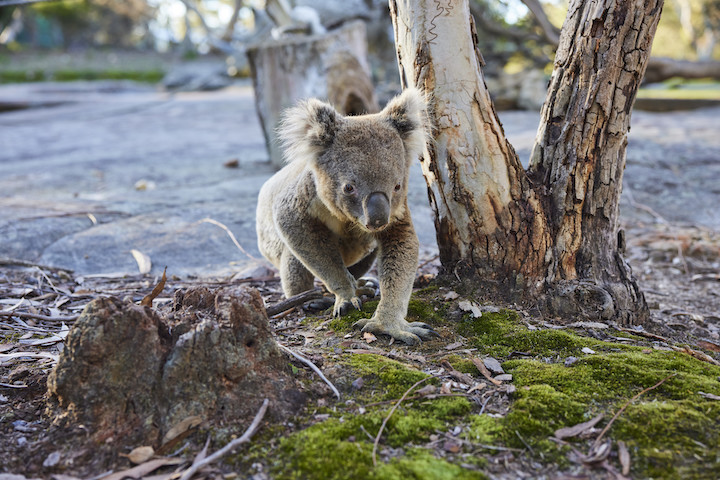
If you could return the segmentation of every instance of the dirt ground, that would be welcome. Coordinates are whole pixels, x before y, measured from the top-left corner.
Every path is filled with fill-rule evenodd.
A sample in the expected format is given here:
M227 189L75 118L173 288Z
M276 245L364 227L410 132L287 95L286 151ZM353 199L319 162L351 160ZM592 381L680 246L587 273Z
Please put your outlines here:
M31 315L0 318L3 340L0 344L0 431L2 435L0 454L5 472L23 475L27 478L97 478L133 467L127 457L131 447L111 438L102 446L92 442L84 425L54 426L46 411L45 393L48 373L63 346L62 340L80 310L89 301L100 296L130 297L137 302L152 290L157 278L142 276L120 279L94 278L80 281L71 274L38 266L16 266L3 266L0 275L0 297L5 311L23 312ZM634 225L629 229L628 256L653 313L650 323L643 326L649 341L706 352L714 361L720 361L720 296L718 268L720 257L720 235L705 229L664 225ZM338 338L331 332L309 332L303 321L308 312L297 307L270 319L278 341L291 347L301 347L304 354L322 362L329 345L351 342L353 347L363 346L363 339L357 334ZM215 287L233 282L184 281L171 278L165 290L154 303L159 310L168 304L173 291L199 284ZM242 281L259 289L269 305L282 299L277 278L270 276L263 279ZM533 470L526 457L518 457L503 466L494 466L489 473L495 478L513 478L514 472ZM170 457L183 459L185 468L193 458L187 452L198 452L201 447L201 439L191 437L174 452L166 452ZM368 348L400 357L413 357L413 348L388 344L386 339L381 339ZM219 463L201 473L207 478L233 477L235 470L230 465ZM509 407L507 396L496 396L486 407L488 412L506 412ZM443 354L451 341L449 337L436 346L437 352L422 352L425 358ZM583 478L608 478L609 473L601 469L586 471ZM431 276L436 268L436 259L424 265L419 273ZM537 328L549 328L542 318L527 318ZM178 466L173 465L164 469L166 479ZM255 479L267 478L260 468ZM436 447L440 450L448 446L439 440ZM13 478L0 473L0 479ZM21 358L2 357L14 354Z

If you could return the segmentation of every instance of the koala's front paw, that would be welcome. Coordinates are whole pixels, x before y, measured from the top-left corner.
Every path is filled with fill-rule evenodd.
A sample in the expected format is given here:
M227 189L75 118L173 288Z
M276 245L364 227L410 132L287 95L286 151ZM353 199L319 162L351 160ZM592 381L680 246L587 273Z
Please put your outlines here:
M354 296L349 299L344 299L337 294L333 310L333 316L337 317L345 315L350 312L354 308L360 310L362 307L362 303L360 299L356 296Z
M376 334L383 334L391 336L396 340L404 342L409 345L418 345L422 340L420 339L427 339L433 336L440 336L430 326L422 322L407 322L404 318L394 319L379 319L376 315L369 319L364 319L359 321L354 324L354 328L361 328L362 332L368 332Z

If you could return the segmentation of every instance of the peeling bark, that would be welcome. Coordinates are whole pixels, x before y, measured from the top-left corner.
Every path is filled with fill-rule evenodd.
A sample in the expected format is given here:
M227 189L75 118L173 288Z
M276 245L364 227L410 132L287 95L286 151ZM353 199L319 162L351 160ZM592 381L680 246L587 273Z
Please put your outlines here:
M436 122L433 141L424 154L423 169L435 217L441 261L446 273L462 274L505 298L541 305L549 314L599 317L629 323L643 321L647 315L646 303L620 253L618 242L618 208L631 108L648 60L651 42L659 19L662 0L572 1L563 27L554 70L529 171L525 173L511 145L507 141L487 91L482 72L482 57L475 47L475 31L466 0L389 1L396 37L398 60L403 85L420 87L428 93Z

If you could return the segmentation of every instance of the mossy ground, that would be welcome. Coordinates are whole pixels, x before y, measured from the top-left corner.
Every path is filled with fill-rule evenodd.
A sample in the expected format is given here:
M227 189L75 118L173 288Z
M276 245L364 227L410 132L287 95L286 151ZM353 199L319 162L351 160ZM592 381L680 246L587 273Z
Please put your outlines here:
M600 428L634 395L674 373L664 384L642 395L621 414L605 436L613 441L624 440L631 453L633 478L715 478L720 468L720 402L704 398L699 392L720 395L720 368L677 351L656 349L640 340L633 345L583 336L584 332L565 329L529 329L516 312L506 310L474 318L467 313L458 320L448 320L451 307L432 291L413 298L409 318L429 323L446 334L444 339L431 344L436 352L462 336L468 346L478 349L471 355L496 357L513 377L514 392L502 414L479 414L479 404L461 396L405 401L389 419L378 450L386 449L376 468L371 465L372 440L396 399L435 368L434 360L422 365L412 365L371 354L339 354L334 361L337 367L348 371L349 378L363 378L363 388L343 393L347 403L323 410L330 417L322 421L306 420L307 426L285 436L263 455L274 460L270 471L275 478L331 479L336 478L485 478L483 457L488 447L523 450L518 456L556 472L579 467L569 459L570 448L549 439L555 430L584 422L600 413L606 414ZM369 301L362 310L327 324L337 334L350 331L355 320L371 316L377 303ZM430 439L460 426L461 451L449 454ZM455 353L435 357L448 359L455 368L482 380L467 353ZM578 451L587 452L592 439L567 439ZM439 385L438 379L429 379L424 383ZM609 458L619 468L615 454ZM613 332L614 337L633 337ZM596 353L583 353L585 346ZM576 357L565 366L568 357Z

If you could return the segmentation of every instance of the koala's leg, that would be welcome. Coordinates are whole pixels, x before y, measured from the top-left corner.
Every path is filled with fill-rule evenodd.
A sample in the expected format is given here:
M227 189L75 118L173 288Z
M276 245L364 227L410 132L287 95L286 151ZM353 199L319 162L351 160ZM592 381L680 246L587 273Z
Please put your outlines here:
M436 334L429 325L419 322L408 323L405 319L417 268L419 243L408 214L405 220L395 223L379 235L380 244L378 259L378 269L381 294L381 298L376 311L372 318L359 321L355 325L365 331L390 335L396 339L412 345L417 344L423 339Z
M314 280L314 275L303 265L301 261L296 258L289 249L284 248L280 260L280 269L281 283L284 294L288 298L294 295L304 292L313 288Z
M329 291L333 293L336 298L333 310L333 315L337 316L345 314L352 308L360 309L363 305L356 293L356 281L345 265L342 258L338 239L322 222L294 217L292 210L277 211L277 225L282 229L282 236L293 257L297 260L313 275L321 280Z

